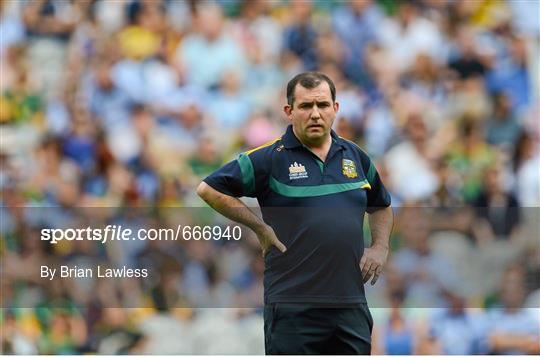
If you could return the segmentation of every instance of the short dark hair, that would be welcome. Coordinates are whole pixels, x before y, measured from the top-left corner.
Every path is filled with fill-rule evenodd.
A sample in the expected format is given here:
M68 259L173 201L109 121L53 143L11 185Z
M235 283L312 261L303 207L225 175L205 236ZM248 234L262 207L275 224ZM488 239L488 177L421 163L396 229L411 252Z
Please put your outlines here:
M330 88L331 95L333 103L335 102L336 94L336 90L335 86L333 82L329 77L322 73L318 72L305 72L295 76L295 77L288 82L287 87L287 101L288 105L293 106L294 100L295 100L294 93L297 84L299 84L303 87L308 89L312 89L320 85L323 81L327 82Z

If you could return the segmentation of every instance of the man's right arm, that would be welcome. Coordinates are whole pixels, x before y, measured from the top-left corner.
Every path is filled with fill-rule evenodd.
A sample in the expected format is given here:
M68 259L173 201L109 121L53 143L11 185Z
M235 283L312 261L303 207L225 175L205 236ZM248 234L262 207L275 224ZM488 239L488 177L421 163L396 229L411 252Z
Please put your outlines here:
M252 229L257 236L260 242L264 256L272 245L276 246L283 254L287 248L279 241L273 229L268 225L245 205L241 200L235 197L227 195L218 191L203 181L197 188L197 194L212 208L224 216L234 221L244 225Z

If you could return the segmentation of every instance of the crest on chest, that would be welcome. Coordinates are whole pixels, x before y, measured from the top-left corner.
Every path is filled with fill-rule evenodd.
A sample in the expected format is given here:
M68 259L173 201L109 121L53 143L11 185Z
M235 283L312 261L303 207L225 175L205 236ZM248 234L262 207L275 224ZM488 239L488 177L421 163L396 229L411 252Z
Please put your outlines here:
M347 159L343 159L342 162L342 171L343 175L349 178L354 178L358 177L356 166L354 161Z

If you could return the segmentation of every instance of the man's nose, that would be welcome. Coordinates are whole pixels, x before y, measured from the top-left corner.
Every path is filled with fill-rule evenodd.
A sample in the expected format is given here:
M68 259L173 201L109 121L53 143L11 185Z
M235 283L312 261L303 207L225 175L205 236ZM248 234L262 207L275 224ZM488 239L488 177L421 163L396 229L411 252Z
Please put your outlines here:
M312 109L311 115L310 118L314 120L316 120L320 119L320 113L318 108L315 104Z

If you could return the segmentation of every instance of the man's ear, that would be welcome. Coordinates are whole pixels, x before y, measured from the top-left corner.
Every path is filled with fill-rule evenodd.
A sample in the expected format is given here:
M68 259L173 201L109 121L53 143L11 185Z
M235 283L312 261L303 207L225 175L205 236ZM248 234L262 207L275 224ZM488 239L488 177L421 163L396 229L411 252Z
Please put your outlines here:
M334 102L334 109L336 113L338 112L339 108L339 104L338 102Z
M283 107L284 114L285 113L289 119L292 114L292 107L288 104Z

